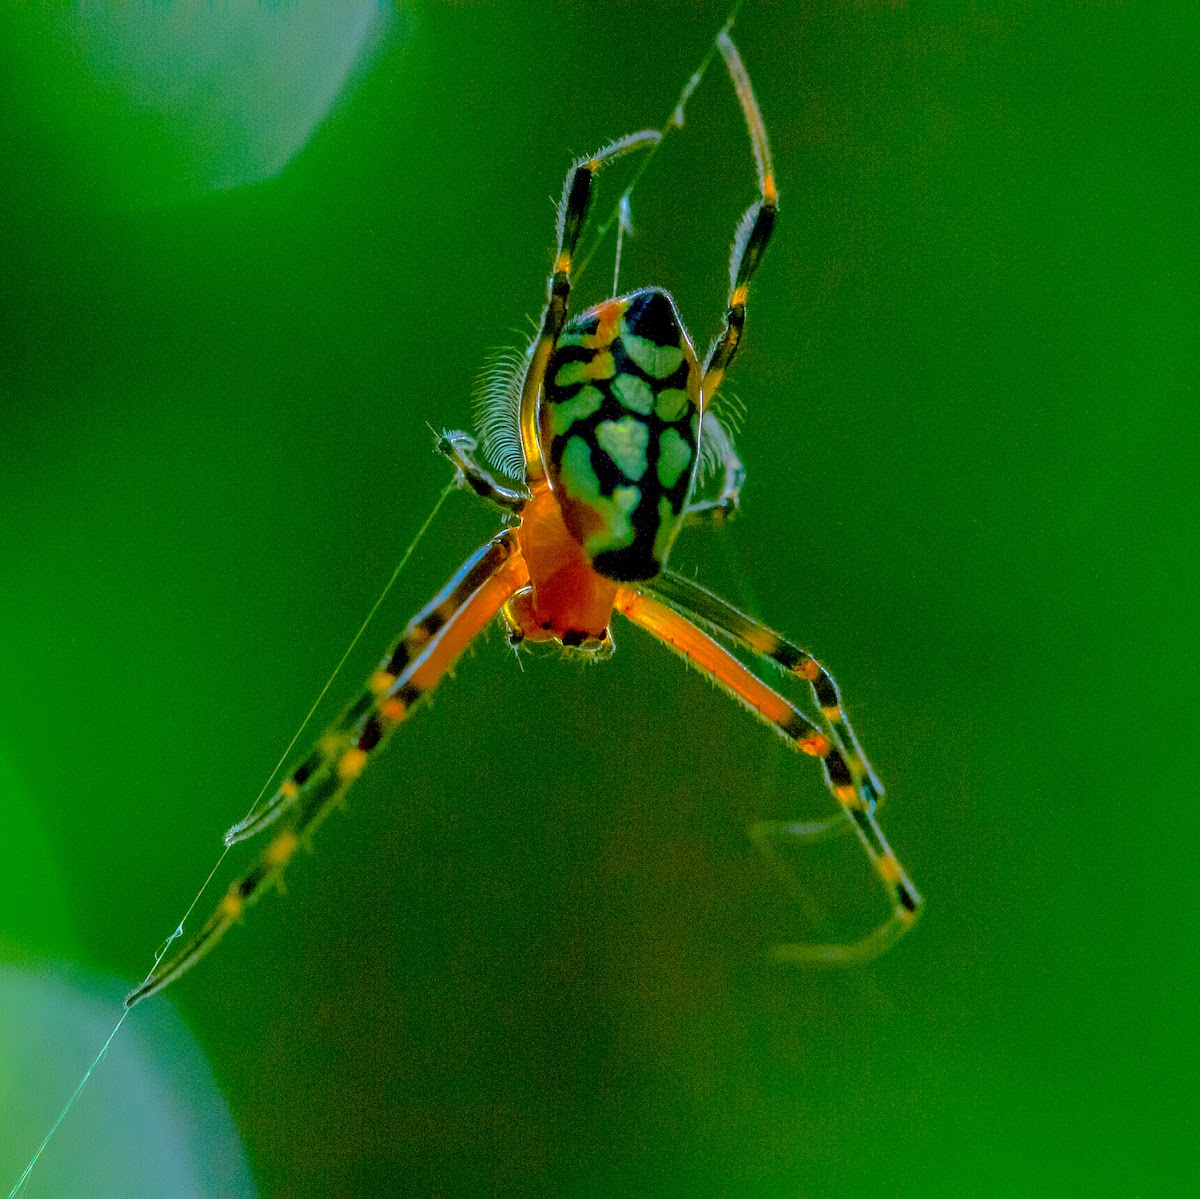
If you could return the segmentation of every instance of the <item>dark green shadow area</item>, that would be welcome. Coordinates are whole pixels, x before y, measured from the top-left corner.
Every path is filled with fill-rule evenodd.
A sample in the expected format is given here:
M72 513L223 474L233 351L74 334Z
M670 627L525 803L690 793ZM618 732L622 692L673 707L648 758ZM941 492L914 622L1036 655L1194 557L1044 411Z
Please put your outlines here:
M827 811L820 774L636 630L616 627L617 658L595 669L533 657L520 669L498 635L481 642L362 780L287 882L168 996L198 1035L264 1194L639 1196L1178 1196L1197 1178L1196 767L1198 171L1197 23L1101 4L930 13L920 6L748 4L737 31L771 136L781 197L778 232L752 288L745 344L729 384L749 410L738 444L750 471L742 516L726 531L682 540L674 564L749 606L828 663L889 795L881 822L930 904L924 923L889 956L853 974L778 972L764 958L773 940L854 935L884 914L864 860L850 839L804 854L798 906L745 838L750 819ZM101 113L86 160L55 138L67 69L14 15L1 20L0 165L0 746L27 798L5 821L46 848L17 889L4 952L55 955L136 982L182 914L446 480L427 426L469 424L472 380L491 348L520 341L543 300L557 194L570 158L664 117L725 14L718 5L426 6L400 18L309 143L274 179L168 204L119 205L86 171L116 143ZM751 159L728 83L715 68L637 191L622 284L668 286L701 347L720 326L731 234L754 189ZM332 716L392 636L497 524L466 496L452 497L322 712ZM579 284L581 304L604 297L612 274L606 247ZM604 208L617 197L623 163L599 183ZM210 899L249 857L234 854Z

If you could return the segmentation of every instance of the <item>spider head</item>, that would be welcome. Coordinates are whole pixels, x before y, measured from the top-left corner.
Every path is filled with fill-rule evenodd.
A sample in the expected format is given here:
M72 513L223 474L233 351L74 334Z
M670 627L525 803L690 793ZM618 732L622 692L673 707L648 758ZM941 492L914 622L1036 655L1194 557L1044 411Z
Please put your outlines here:
M561 649L571 656L591 661L601 661L611 657L615 649L614 643L610 628L605 628L597 635L571 631L563 634L558 640Z
M539 619L533 608L532 588L526 588L515 595L501 610L510 646L531 649L543 646L580 658L596 661L611 657L614 648L611 630L607 627L602 628L599 633L571 628L556 628L553 621L544 617Z

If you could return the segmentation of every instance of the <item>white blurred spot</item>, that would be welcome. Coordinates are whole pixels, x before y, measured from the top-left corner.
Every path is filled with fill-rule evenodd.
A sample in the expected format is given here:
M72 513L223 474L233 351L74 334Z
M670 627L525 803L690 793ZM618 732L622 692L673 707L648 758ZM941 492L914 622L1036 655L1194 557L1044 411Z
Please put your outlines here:
M367 0L346 0L337 4L271 5L80 5L65 7L59 17L60 32L72 43L84 72L105 93L107 116L124 123L127 143L112 148L157 196L224 190L268 178L278 173L306 143L334 103L356 65L376 45L388 21L389 8Z
M156 1001L131 1014L43 1155L22 1194L63 1199L120 1196L124 1199L193 1199L208 1195L240 1199L257 1193L233 1123L201 1051L180 1017L168 1003ZM0 965L0 1183L4 1192L19 1176L120 1015L124 984L91 980L78 973L47 975Z

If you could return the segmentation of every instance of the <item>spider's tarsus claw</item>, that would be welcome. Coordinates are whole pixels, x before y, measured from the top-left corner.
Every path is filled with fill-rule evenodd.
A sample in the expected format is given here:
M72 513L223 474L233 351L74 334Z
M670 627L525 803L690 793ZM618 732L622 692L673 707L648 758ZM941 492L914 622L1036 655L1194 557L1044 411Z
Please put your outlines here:
M273 820L263 821L264 812L240 821L224 833L223 841L226 848L230 848L239 843L249 839Z
M435 449L441 454L452 457L456 451L474 452L478 447L478 443L475 437L466 432L459 430L444 430L438 434L435 430Z

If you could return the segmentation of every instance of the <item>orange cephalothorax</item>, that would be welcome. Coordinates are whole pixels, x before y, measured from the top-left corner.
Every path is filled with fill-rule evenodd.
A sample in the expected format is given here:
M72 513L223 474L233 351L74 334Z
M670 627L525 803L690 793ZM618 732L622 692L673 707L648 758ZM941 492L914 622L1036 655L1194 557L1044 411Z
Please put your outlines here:
M506 607L506 613L517 632L531 640L556 639L569 647L605 640L617 590L616 584L602 577L592 568L582 546L567 529L557 499L547 487L536 492L523 511L516 537L529 572L530 586Z

